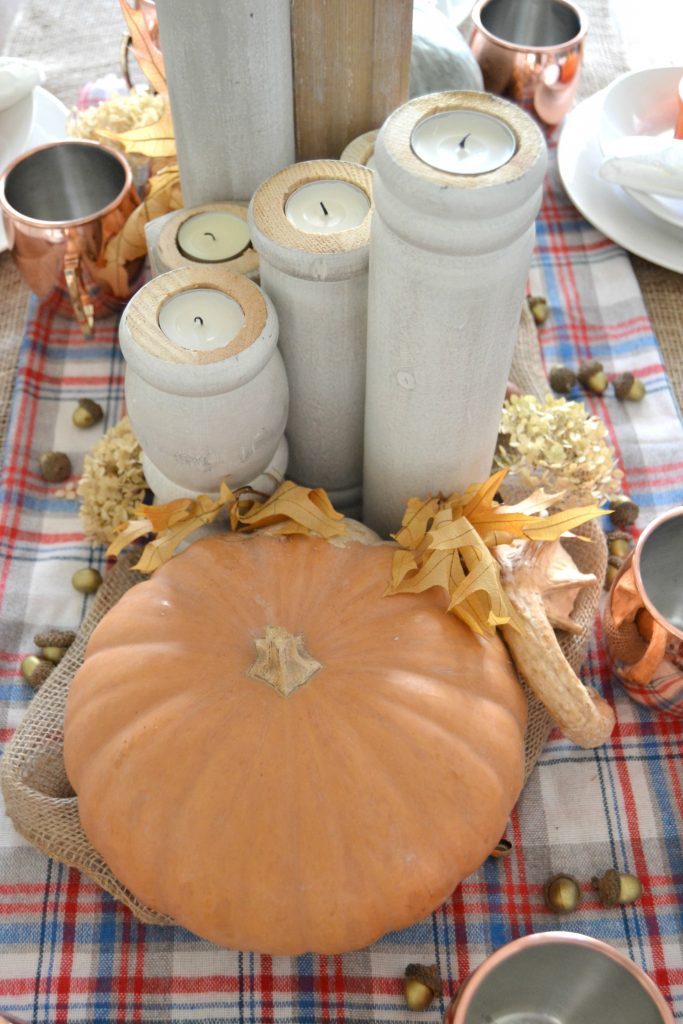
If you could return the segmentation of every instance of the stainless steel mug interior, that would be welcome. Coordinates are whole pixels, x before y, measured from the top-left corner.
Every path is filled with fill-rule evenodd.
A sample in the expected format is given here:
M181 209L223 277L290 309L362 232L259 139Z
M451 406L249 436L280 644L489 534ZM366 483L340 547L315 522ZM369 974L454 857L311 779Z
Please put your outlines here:
M576 37L581 29L581 22L576 10L559 0L491 0L481 10L480 16L482 25L491 35L504 42L525 48L556 47L567 43Z
M645 531L638 545L634 559L634 569L640 579L643 596L658 619L666 622L679 636L683 636L683 509L678 509L655 522L649 530Z
M106 149L74 142L38 149L19 162L7 175L4 190L7 203L21 216L44 222L67 223L86 219L105 209L118 198L126 183L126 173L120 161Z
M499 950L474 973L462 991L463 1000L452 1020L468 1024L610 1024L673 1024L673 1018L662 995L651 980L633 962L605 943L575 933L545 933L527 937Z

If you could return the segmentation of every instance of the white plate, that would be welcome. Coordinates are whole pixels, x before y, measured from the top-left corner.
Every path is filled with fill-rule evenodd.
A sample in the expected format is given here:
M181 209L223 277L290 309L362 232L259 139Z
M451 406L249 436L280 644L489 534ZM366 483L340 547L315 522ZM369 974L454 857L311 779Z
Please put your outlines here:
M5 166L22 153L42 144L67 137L66 124L68 113L67 107L52 94L41 86L37 86L33 92L33 115L30 129L16 150L9 158L0 170L4 170ZM7 240L1 220L0 223L0 252L7 250Z
M683 274L683 239L680 229L660 219L637 203L619 186L601 180L598 171L602 157L597 135L604 99L604 92L596 94L576 107L567 118L558 143L558 167L563 184L572 202L589 222L623 248L656 264Z
M604 90L604 102L599 125L599 140L602 151L606 157L618 155L617 146L621 139L631 136L645 136L665 142L672 139L678 111L678 86L683 74L683 67L663 67L627 73L614 81ZM630 197L660 218L683 228L683 197L670 197L633 189L626 189Z

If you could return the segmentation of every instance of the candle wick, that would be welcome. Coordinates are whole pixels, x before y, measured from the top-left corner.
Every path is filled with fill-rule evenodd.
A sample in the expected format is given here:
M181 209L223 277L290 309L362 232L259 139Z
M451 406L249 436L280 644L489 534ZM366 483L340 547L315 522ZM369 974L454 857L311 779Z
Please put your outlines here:
M468 133L460 140L459 144L459 148L465 148L465 144L467 140L470 136L472 132Z
M204 231L203 234L206 235L210 236L214 241L216 241L216 237L215 236L212 232L208 231Z
M199 323L200 327L204 325L204 322L201 316L195 316L194 319L194 323Z
M320 204L322 208L323 212L325 216L328 216L328 211L325 206L323 202L321 200Z

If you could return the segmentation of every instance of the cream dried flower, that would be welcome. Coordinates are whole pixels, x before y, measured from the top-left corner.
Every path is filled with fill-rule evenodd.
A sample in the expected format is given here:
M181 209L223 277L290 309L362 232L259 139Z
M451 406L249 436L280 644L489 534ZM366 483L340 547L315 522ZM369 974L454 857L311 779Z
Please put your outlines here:
M541 487L550 492L564 492L556 504L561 507L580 506L593 503L602 504L620 493L623 474L617 467L613 450L608 443L605 425L596 417L588 414L582 403L549 396L542 400L530 395L514 395L504 404L500 426L500 442L495 458L496 465L509 469L507 481L512 487L529 492Z
M117 95L100 103L81 110L72 109L67 124L67 131L71 136L103 142L122 150L121 146L100 134L102 130L120 133L137 128L145 127L157 122L163 114L164 108L163 96L133 89L128 95Z
M81 523L85 534L93 543L109 544L113 540L115 527L128 520L137 504L143 500L147 486L141 464L141 448L134 435L128 418L124 417L121 421L104 434L91 453L85 456L83 473L78 486L78 495L81 501L80 510Z

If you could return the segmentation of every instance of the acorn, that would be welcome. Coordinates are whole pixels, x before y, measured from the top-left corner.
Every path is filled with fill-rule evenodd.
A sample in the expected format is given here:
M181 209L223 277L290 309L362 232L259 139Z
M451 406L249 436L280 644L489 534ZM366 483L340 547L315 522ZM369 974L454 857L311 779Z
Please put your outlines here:
M26 682L30 682L37 669L44 663L44 659L32 653L23 659L21 665L21 672L23 677Z
M102 583L102 575L95 569L88 567L76 571L73 575L71 581L74 589L83 594L92 594L97 591Z
M509 856L513 848L511 841L506 839L502 839L491 852L489 856L495 859L501 859Z
M621 873L614 869L607 869L602 876L592 878L592 887L598 891L602 904L607 907L612 907L618 905L627 905L636 901L642 894L642 884L636 876L626 873Z
M632 526L637 520L640 510L638 505L625 495L620 495L610 502L609 507L612 511L610 518L610 522L614 527L621 528Z
M601 363L597 360L581 361L577 374L578 379L584 388L599 395L603 394L608 386L608 380Z
M405 968L403 987L405 999L409 1009L417 1011L427 1009L432 1002L435 996L441 992L441 979L437 965L410 964Z
M528 296L527 301L535 323L540 326L547 320L549 312L547 300L541 296Z
M609 533L607 540L609 553L622 559L628 555L633 545L633 540L630 534L620 530L614 530Z
M60 662L66 653L67 648L53 645L49 645L42 649L42 656L49 661L56 665Z
M615 377L613 384L616 397L621 400L638 401L642 400L645 394L645 388L643 382L631 373L627 371Z
M72 466L69 458L65 453L49 451L42 454L39 460L40 473L45 480L52 483L64 481L72 474Z
M548 908L559 914L566 914L574 912L581 903L582 897L579 883L572 875L562 873L552 876L544 885L544 898Z
M103 418L104 413L102 407L96 402L87 398L81 398L72 416L72 421L77 428L86 429L100 422Z
M608 558L605 577L604 589L609 591L622 565L623 560L617 556L611 554Z
M549 382L552 389L559 394L568 394L577 382L577 377L575 372L571 369L563 365L555 365L550 369L549 376Z
M41 658L41 663L34 671L28 681L32 688L37 690L47 679L53 670L55 666L50 662Z
M48 629L35 635L33 639L36 646L43 648L54 646L63 648L67 648L74 642L76 634L73 630L59 629Z

